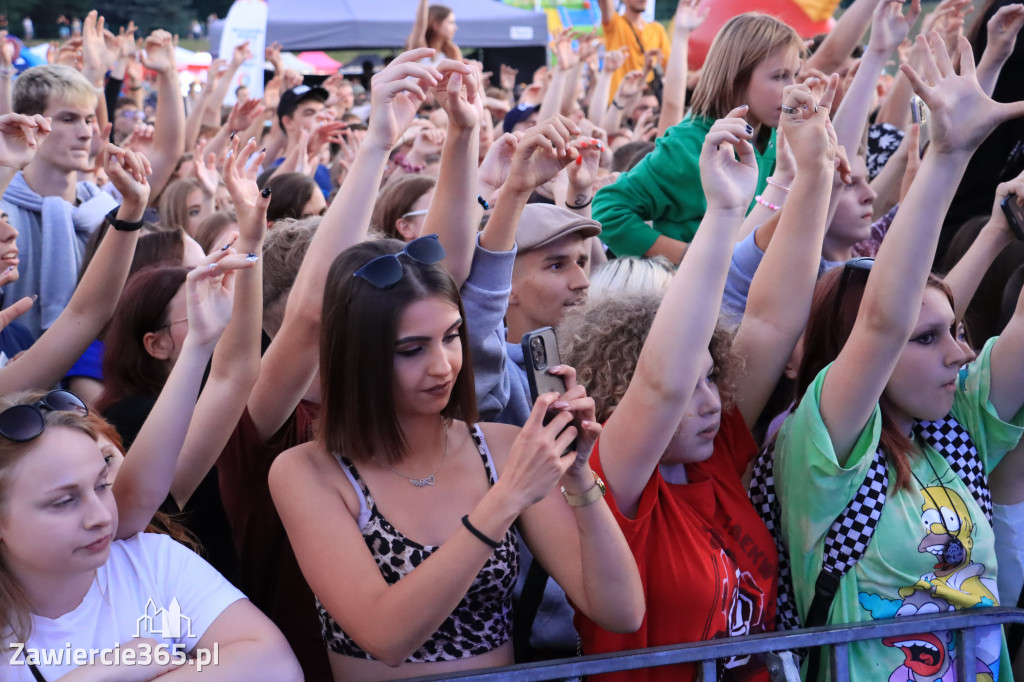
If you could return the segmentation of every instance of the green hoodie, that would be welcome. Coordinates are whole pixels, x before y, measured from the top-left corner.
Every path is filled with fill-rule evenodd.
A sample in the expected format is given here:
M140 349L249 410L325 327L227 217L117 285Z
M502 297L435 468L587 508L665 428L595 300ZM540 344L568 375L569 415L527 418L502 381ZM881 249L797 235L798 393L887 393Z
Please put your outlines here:
M655 149L614 183L600 190L593 201L593 218L602 224L602 239L617 256L643 256L652 246L660 234L686 243L691 241L706 210L707 205L700 181L699 158L704 139L715 119L687 117L657 140ZM757 195L762 192L775 164L775 133L774 129L764 153L755 151L759 172ZM653 227L644 222L652 221Z

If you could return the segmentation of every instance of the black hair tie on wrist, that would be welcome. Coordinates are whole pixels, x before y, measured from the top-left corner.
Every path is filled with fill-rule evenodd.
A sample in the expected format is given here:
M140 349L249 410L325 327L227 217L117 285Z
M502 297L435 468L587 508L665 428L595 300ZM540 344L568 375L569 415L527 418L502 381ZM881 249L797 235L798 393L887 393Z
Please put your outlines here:
M493 549L497 549L500 547L501 543L494 540L489 537L473 526L469 520L468 515L464 515L461 520L464 527L478 539Z

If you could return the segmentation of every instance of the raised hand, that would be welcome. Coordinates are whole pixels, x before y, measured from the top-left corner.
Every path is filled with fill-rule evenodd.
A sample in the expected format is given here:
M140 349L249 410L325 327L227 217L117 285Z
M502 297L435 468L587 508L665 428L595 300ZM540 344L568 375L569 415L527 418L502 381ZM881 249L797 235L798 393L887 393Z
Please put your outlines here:
M628 49L623 47L616 50L605 52L602 71L610 73L617 70L624 65L628 55Z
M39 146L50 132L50 120L40 115L28 116L20 114L11 113L0 116L0 165L20 170L26 166L34 157Z
M645 82L645 73L639 70L635 70L626 74L620 83L616 93L613 99L625 112L631 111L636 105L642 95Z
M989 222L996 227L1009 239L1013 239L1015 236L1011 229L1001 205L1004 199L1010 197L1009 201L1016 202L1017 206L1024 206L1024 172L1007 182L1000 183L997 188Z
M193 154L195 175L201 186L204 193L209 197L214 197L219 183L219 179L216 168L216 158L212 152L204 157L203 152L207 142L204 140L197 143Z
M906 15L902 14L903 3L887 0L878 4L873 13L870 39L868 49L876 51L887 56L893 52L906 38L921 12L920 0L912 0L909 11Z
M568 117L558 115L540 123L528 130L518 145L512 160L511 168L506 183L509 189L518 193L528 193L553 178L564 168L574 161L579 154L579 150L570 144L574 136L579 134L579 129Z
M827 161L829 166L833 166L839 152L834 130L832 128L829 115L839 83L839 75L833 74L828 80L820 98L815 96L814 87L818 84L808 81L804 83L787 86L784 91L783 106L795 109L793 113L784 113L780 119L780 135L784 134L788 145L798 168L806 168L812 164ZM850 169L848 163L840 169L840 175L845 181L849 181Z
M512 160L522 135L511 133L505 133L492 143L479 167L478 181L490 194L481 193L488 201L505 182L510 172Z
M586 395L585 387L577 383L575 367L563 364L549 369L549 373L562 377L566 387L565 391L553 405L553 410L569 412L573 417L573 423L578 430L577 445L572 464L563 476L562 481L568 491L581 492L593 484L593 478L589 471L588 461L601 431L601 426L596 420L594 399ZM579 473L582 477L576 478Z
M924 56L923 74L918 74L913 67L905 64L900 68L909 80L916 94L924 100L931 112L930 151L937 154L972 153L999 123L1024 115L1024 102L998 103L987 96L978 84L972 50L966 38L959 38L959 56L960 74L956 73L940 36L933 32L927 37L928 51ZM917 42L924 42L925 38L918 35Z
M990 19L987 25L987 43L984 56L988 57L990 52L995 59L1004 60L1013 52L1017 36L1024 25L1024 4L1014 4L1001 7Z
M373 76L371 83L371 107L374 114L370 120L366 143L371 143L390 150L414 118L419 106L426 100L427 90L442 80L442 74L434 67L418 63L421 59L433 56L434 50L427 48L419 48L402 53L384 69Z
M230 113L226 124L229 130L237 132L247 130L258 117L262 116L266 108L261 100L256 98L251 98L243 102L234 104Z
M189 327L187 337L202 346L207 347L215 345L230 321L233 307L236 271L254 267L260 258L255 254L237 254L230 246L227 250L217 249L201 261L200 265L189 273L185 281L186 301Z
M240 149L240 140L236 137L231 146L232 156L224 165L223 178L234 205L240 231L245 243L258 243L262 240L266 227L266 213L270 200L270 187L266 188L261 192L257 184L256 179L265 156L265 150L261 150L250 163L250 158L257 148L257 142L251 139Z
M567 165L570 187L569 203L580 204L572 195L574 189L587 194L583 199L589 198L593 186L599 175L599 166L604 148L603 142L593 138L581 139L571 141L570 146L576 149L577 155L574 162Z
M236 69L253 56L249 46L249 41L244 41L233 48L231 60L231 66Z
M82 32L83 74L93 82L101 80L108 70L114 65L119 55L119 48L116 37L104 28L104 18L98 15L97 10L93 10L88 13L83 21Z
M152 149L155 129L154 126L143 123L137 123L128 137L123 146L128 149L134 152L148 153Z
M144 51L141 56L142 64L147 68L161 74L172 73L177 67L174 52L173 36L169 32L162 30L155 30L147 37L144 44Z
M122 196L122 205L118 215L122 220L140 220L147 205L150 194L150 186L147 178L153 172L150 164L144 155L119 148L107 142L104 152L104 167L109 179Z
M480 121L476 105L479 99L477 76L474 69L467 65L454 60L443 60L436 66L443 79L432 88L433 95L447 115L449 127L468 129L476 127Z
M500 68L499 84L502 89L510 93L514 91L516 84L516 78L518 74L518 70L501 63Z
M699 27L706 20L710 8L700 9L701 0L679 0L674 20L674 33L678 36L687 36Z
M556 54L559 70L567 70L572 68L579 62L579 55L573 50L572 41L577 38L575 32L570 29L563 29L556 37L552 45L552 48Z
M329 114L322 118L318 115L316 123L310 133L307 143L307 153L310 159L316 159L324 146L331 143L340 144L343 140L343 131L347 129L350 124L332 119Z
M265 60L270 62L275 68L275 73L279 73L284 70L283 61L281 54L281 44L277 42L274 42L270 45L265 47Z
M735 211L745 212L753 197L758 179L758 170L755 153L750 141L753 131L743 118L749 108L744 105L733 110L725 117L717 120L712 126L705 138L700 157L700 170L701 182L707 200L708 210Z

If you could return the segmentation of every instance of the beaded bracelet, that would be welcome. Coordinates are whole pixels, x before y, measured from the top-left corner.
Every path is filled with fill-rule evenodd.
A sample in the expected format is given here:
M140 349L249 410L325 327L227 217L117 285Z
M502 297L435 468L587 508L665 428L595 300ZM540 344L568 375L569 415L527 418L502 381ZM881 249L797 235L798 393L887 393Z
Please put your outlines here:
M773 177L769 176L766 180L766 183L788 193L791 188L783 185L775 181Z
M764 199L762 195L758 195L754 198L756 202L774 211L781 209L781 206L772 203Z

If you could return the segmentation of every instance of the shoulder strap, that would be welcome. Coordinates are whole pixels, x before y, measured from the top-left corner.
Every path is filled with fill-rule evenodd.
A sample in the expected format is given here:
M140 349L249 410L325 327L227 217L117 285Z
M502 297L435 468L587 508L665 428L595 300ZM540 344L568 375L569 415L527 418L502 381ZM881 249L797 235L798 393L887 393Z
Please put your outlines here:
M646 55L646 49L642 41L638 32L631 22L623 17L625 23L630 29L639 48L642 55Z
M991 526L993 509L988 480L983 464L971 436L951 413L944 418L933 422L920 422L914 427L919 436L926 441L944 457L952 470L962 481L985 515Z

